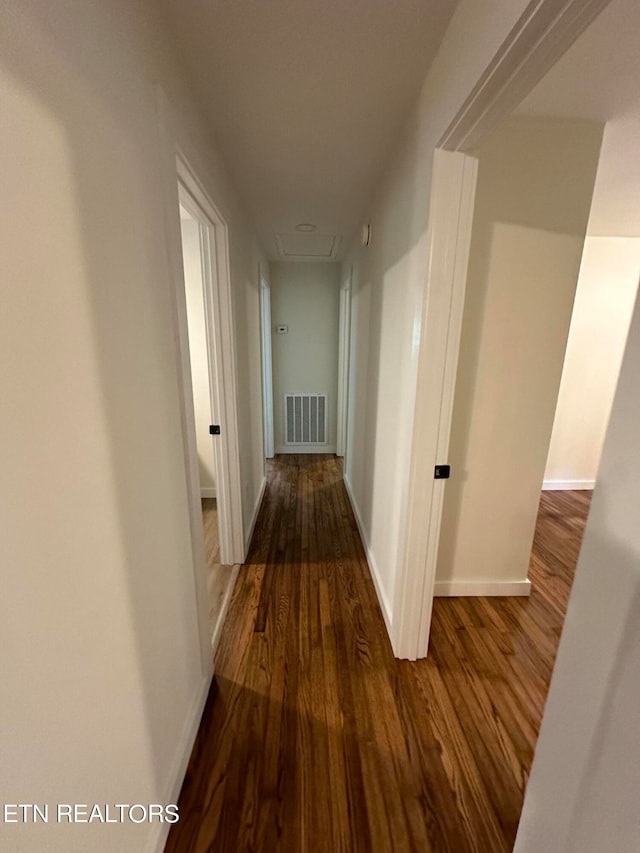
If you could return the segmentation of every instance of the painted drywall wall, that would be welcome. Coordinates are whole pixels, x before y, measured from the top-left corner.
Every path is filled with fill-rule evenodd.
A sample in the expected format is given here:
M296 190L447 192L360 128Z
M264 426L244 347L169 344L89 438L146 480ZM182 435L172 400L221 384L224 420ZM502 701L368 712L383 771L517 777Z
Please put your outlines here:
M189 348L199 469L201 493L203 497L216 497L215 465L212 441L208 428L214 421L211 409L211 401L207 341L205 320L199 227L197 221L181 212L181 228L189 343Z
M592 488L595 481L640 277L640 238L588 237L585 242L553 428L544 478L546 488Z
M453 471L445 492L435 594L454 594L477 582L479 594L517 590L512 584L523 583L522 592L528 591L527 574L538 506L596 171L602 130L599 124L555 120L517 118L505 122L481 148L458 370L456 379L449 460Z
M640 454L636 451L640 429L640 309L636 306L613 406L598 477L528 786L514 853L599 853L604 850L629 851L638 850L638 818L637 793L640 788L640 765L638 743L640 696L640 527L637 520L640 501Z
M163 81L178 142L229 223L237 331L242 463L246 487L246 518L250 518L262 478L260 404L256 419L246 400L260 380L257 263L262 256L181 76L173 65L169 38L149 7L136 2L82 3L8 0L0 11L0 66L3 187L0 195L2 307L0 314L0 470L0 561L4 594L0 598L0 652L4 693L0 708L1 802L6 803L174 803L210 678L203 674L197 626L166 233L155 81ZM160 850L167 824L0 823L0 848L18 853L133 852ZM174 237L180 239L176 189Z
M416 343L419 339L421 311L428 266L427 241L428 216L433 154L439 139L527 5L527 0L460 0L415 106L411 112L363 216L372 226L372 243L365 250L355 241L345 260L354 267L351 328L348 436L344 478L359 524L380 602L389 624L393 624L398 566L404 553L406 508L416 383Z
M274 425L276 453L313 452L334 453L336 449L336 415L338 372L338 345L340 298L340 264L330 263L277 262L270 265L274 408ZM285 393L327 393L327 443L322 445L285 445L284 422L284 397ZM288 325L287 334L276 334L277 325Z

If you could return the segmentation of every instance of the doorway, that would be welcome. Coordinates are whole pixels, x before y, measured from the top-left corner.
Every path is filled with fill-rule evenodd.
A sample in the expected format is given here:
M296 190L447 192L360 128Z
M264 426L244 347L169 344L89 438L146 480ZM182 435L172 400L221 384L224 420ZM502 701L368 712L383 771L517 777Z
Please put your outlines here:
M182 157L177 157L180 236L179 276L176 268L175 289L183 419L183 431L196 590L201 637L207 636L210 646L216 647L240 564L244 558L235 395L235 367L226 225Z
M566 607L598 472L640 278L640 237L598 236L589 233L598 217L601 200L596 189L583 251L545 469L529 572L532 585L553 588L552 597L559 595L561 607ZM601 152L599 172L609 165L610 150L605 141ZM552 568L547 567L551 555Z
M417 358L417 389L410 456L407 521L401 546L399 573L395 591L393 644L396 655L413 659L427 654L431 610L436 573L443 494L448 485L438 480L437 469L447 463L455 381L471 234L475 189L476 152L487 137L513 111L562 54L566 52L608 2L573 4L586 13L581 19L560 15L560 7L545 10L551 16L543 38L539 38L544 17L541 7L527 11L441 137L436 148L433 166L427 252L430 258L427 297L420 310L421 334ZM603 122L607 118L591 115L587 119ZM554 33L553 52L548 50Z
M234 566L222 564L220 554L220 529L218 515L216 462L214 449L216 416L211 403L217 398L216 379L209 354L204 283L205 266L203 262L207 224L199 218L197 209L184 189L180 188L180 218L187 321L188 343L198 474L206 568L207 612L209 632L213 644L217 633L218 617L224 608L225 595L230 585Z
M338 262L283 260L270 263L270 300L272 324L273 406L273 422L276 454L336 454L340 357L339 339L342 267Z

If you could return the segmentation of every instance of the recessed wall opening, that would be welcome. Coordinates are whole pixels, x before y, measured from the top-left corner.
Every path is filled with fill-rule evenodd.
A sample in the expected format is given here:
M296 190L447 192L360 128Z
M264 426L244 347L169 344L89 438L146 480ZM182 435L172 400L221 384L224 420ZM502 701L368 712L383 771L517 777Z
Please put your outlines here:
M334 262L272 262L269 273L270 325L273 377L273 431L275 454L302 453L344 455L344 439L338 440L339 427L344 430L346 365L348 358L348 295L345 296L342 265Z
M606 141L600 154L602 126L595 122L525 115L513 116L491 135L477 152L479 167L459 361L456 381L449 461L456 476L446 486L435 588L435 596L527 596L532 591L554 596L564 615L571 588L640 277L640 237L590 235L588 224L597 218L601 200L592 190L609 157Z
M552 572L558 579L561 606L566 607L597 477L608 424L640 280L640 237L599 236L587 234L584 245L545 470L529 571L533 585L544 564L550 536L555 541ZM606 166L608 150L604 145L599 168Z
M640 185L634 143L640 123L640 100L631 94L636 62L624 46L625 8L621 7L610 15L622 50L615 70L609 67L611 37L605 25L595 24L499 127L493 130L474 151L478 173L454 403L449 459L454 475L446 486L435 587L435 595L528 595L542 560L555 558L539 537L552 530L558 570L567 565L565 606L594 486L640 278Z
M446 486L435 589L436 595L527 596L530 592L529 563L543 472L546 460L597 167L602 131L600 123L516 116L494 131L478 151L478 174L458 369L456 378L449 462L455 475Z
M568 94L582 55L579 43L564 82L565 102L557 94L563 91L562 71L553 72L477 150L478 174L449 457L455 477L446 485L435 588L435 595L529 595L531 584L555 585L561 607L566 608L602 451L640 277L640 207L635 215L629 193L636 171L632 147L640 112L640 101L619 120L603 124L586 108L574 119L575 101Z

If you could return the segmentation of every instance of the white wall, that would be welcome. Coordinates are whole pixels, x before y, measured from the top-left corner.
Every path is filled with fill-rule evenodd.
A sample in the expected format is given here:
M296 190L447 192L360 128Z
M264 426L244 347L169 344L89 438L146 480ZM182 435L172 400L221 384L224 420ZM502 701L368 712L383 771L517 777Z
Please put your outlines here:
M258 291L257 268L261 255L211 141L173 64L166 34L155 20L153 9L129 0L80 4L66 0L8 0L0 10L0 82L3 107L0 277L4 285L0 321L0 468L2 475L0 550L3 590L0 600L0 652L4 692L0 708L1 802L6 803L163 803L175 800L209 680L202 672L197 626L171 301L155 81L160 79L167 93L177 140L229 222L238 350L240 436L246 519L250 518L262 478ZM94 851L132 853L161 848L158 824L0 825L0 847L15 853ZM177 190L173 237L179 241Z
M510 594L528 591L527 574L539 500L596 171L602 130L600 125L582 122L519 118L506 121L480 149L478 178L449 455L453 475L446 485L436 580L436 594Z
M591 488L595 481L640 277L640 238L602 237L588 236L585 242L557 406L544 478L546 488Z
M363 218L372 223L372 243L366 250L355 241L345 261L354 265L348 435L345 477L388 624L393 622L398 563L404 544L408 476L416 382L416 359L421 309L427 272L427 225L433 156L437 142L528 3L524 0L460 0L416 104L405 125Z
M514 853L600 853L604 850L637 851L639 842L638 794L640 787L639 725L640 693L640 528L637 517L640 504L640 455L637 448L640 431L640 309L635 309L591 507L527 791Z
M277 262L270 265L275 444L277 453L296 452L336 453L336 429L340 292L340 265L334 263ZM327 393L327 412L328 418L327 443L323 445L285 445L284 424L284 393ZM288 325L288 334L276 334L275 327L281 324Z
M215 497L215 464L212 440L208 427L214 422L211 409L210 384L202 272L199 227L197 221L181 212L181 227L189 342L190 363L193 393L197 449L198 455L201 493L203 497Z

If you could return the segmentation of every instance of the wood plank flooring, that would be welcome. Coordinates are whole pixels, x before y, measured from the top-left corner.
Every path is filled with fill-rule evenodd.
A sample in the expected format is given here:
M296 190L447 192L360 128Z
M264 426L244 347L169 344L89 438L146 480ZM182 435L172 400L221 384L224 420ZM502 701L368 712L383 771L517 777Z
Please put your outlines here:
M208 618L211 635L213 637L219 620L223 604L233 573L233 566L220 564L219 532L217 510L217 502L215 498L203 498L201 502L202 506L203 529L207 566L207 585L209 608Z
M498 853L512 848L590 497L588 492L543 492L531 565L532 594L529 599L436 599L430 659L412 663L393 657L342 478L339 459L324 456L282 456L270 465L269 483L247 563L241 570L216 659L216 673L180 798L181 821L173 827L165 850L169 853L248 852L263 853L427 853L431 851Z

